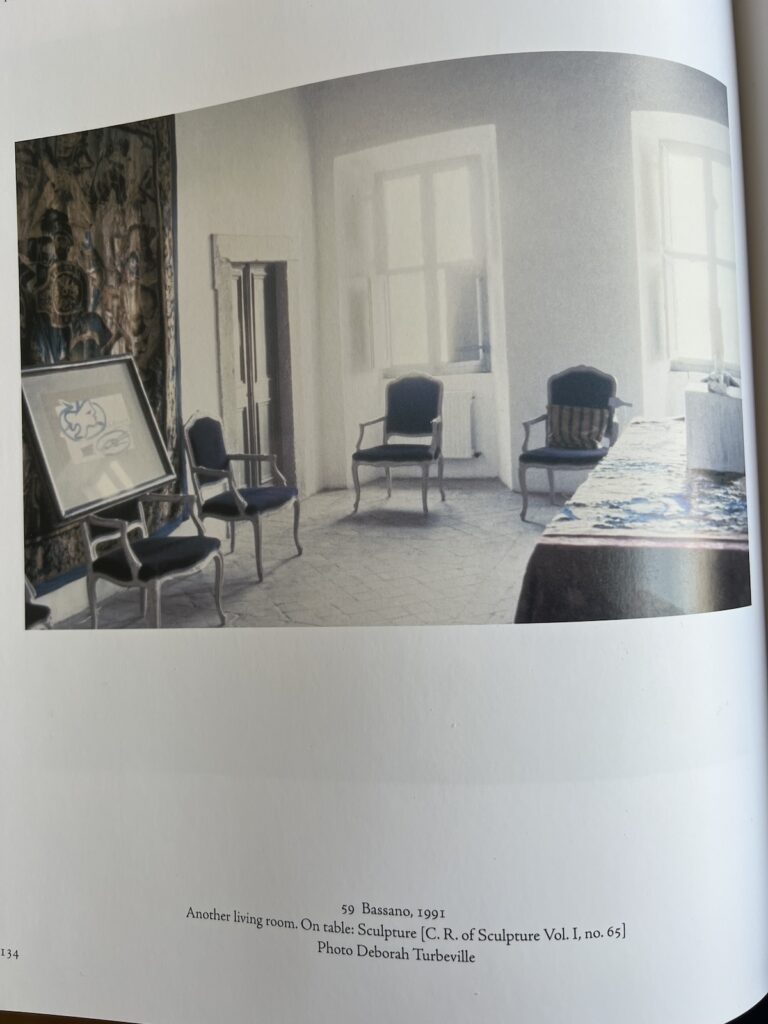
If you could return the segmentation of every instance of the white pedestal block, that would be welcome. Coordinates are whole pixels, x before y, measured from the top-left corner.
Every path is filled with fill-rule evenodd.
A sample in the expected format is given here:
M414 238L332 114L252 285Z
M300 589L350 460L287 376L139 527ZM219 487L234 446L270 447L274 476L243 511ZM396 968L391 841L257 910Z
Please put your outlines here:
M745 473L742 404L739 389L731 388L726 395L709 392L706 383L687 386L685 393L685 408L688 468L692 469L739 474Z

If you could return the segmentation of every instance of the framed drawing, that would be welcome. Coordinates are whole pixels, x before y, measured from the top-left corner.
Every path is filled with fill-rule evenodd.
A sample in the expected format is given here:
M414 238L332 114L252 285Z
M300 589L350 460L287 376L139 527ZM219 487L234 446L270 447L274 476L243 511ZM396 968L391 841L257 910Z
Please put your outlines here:
M132 356L123 356L87 362L61 364L22 370L22 388L25 408L58 513L64 521L114 505L174 480L175 474Z

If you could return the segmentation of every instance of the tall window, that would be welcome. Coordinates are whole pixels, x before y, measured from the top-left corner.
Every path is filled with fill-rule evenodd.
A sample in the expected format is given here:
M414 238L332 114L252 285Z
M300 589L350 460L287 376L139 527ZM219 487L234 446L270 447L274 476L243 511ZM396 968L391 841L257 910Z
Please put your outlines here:
M487 317L483 196L479 158L464 158L379 174L377 181L378 217L378 268L384 284L389 369L421 368L439 372L476 372L490 370Z
M739 363L737 321L735 253L730 165L726 154L703 146L666 141L662 144L663 252L663 269L666 300L666 329L671 370L708 370L714 367L735 366Z

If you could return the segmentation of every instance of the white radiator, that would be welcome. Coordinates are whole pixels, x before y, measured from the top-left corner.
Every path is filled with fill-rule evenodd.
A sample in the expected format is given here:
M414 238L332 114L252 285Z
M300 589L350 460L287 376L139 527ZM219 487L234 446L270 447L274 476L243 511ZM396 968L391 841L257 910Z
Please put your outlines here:
M446 459L463 459L472 458L475 453L473 442L472 421L472 410L474 395L469 391L451 391L445 390L443 398L442 412L443 424L443 437L442 450Z

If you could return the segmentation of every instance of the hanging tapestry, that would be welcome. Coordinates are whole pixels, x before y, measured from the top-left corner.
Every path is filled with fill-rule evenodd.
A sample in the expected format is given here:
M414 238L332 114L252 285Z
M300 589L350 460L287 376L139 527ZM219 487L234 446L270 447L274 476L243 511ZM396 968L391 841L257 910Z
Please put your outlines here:
M177 471L180 467L177 386L173 119L169 117L18 143L16 149L22 366L81 361L128 354L133 357ZM57 519L35 448L24 436L24 507L26 572L36 584L81 566L85 560L78 526L63 526ZM162 525L156 517L151 527Z

